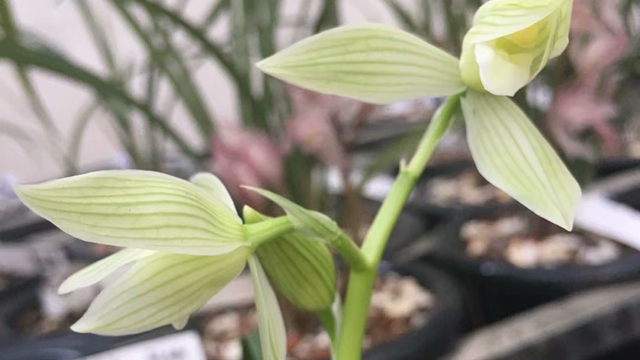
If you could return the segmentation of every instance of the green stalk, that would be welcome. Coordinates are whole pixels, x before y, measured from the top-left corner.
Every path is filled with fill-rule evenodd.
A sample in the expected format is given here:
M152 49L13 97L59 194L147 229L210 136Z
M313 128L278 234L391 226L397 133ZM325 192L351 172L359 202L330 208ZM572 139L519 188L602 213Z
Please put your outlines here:
M245 234L245 239L250 242L253 249L257 248L261 244L268 241L273 240L278 237L294 230L295 227L291 220L288 216L280 216L282 217L271 218L257 223L247 224L243 226Z
M458 111L460 96L456 95L449 98L440 110L436 113L419 146L417 151L409 164L401 167L400 172L395 182L375 218L363 244L362 251L371 267L361 270L353 269L350 275L342 321L340 329L340 338L337 345L337 360L350 360L361 359L363 338L374 284L377 274L377 269L385 247L391 233L404 206L418 179L424 170L430 158L441 139L448 129L454 114Z

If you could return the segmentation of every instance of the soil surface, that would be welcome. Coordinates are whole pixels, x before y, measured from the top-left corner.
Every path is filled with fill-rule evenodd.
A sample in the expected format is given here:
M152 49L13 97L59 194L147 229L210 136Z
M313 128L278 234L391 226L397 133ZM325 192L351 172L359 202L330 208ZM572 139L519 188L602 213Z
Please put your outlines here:
M460 231L460 238L464 241L467 254L476 258L505 261L520 268L552 268L568 265L594 266L607 264L616 260L633 250L612 240L582 231L567 232L555 226L539 226L527 217L517 215L504 217L492 220L471 220L464 224Z
M449 176L440 176L432 178L424 184L423 193L424 200L435 205L444 206L460 205L465 206L477 206L490 203L505 204L511 202L512 198L506 193L490 184L475 170L465 170L464 172Z
M429 311L434 305L436 301L432 293L422 287L411 277L405 277L395 274L388 274L380 277L375 286L364 344L365 350L390 341L406 333L422 326L428 321ZM242 348L240 339L257 328L255 308L244 308L230 310L205 316L201 323L201 328L205 350L209 360L230 360L241 359ZM291 325L291 319L287 319L287 338L289 359L309 360L330 359L330 340L314 316L306 316L304 320L298 319Z

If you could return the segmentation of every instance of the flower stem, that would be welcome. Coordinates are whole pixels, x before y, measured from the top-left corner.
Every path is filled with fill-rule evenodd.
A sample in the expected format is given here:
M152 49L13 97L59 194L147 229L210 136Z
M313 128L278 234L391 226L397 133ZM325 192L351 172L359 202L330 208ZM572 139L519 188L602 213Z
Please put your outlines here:
M458 111L461 97L457 95L449 98L436 114L424 135L415 154L408 165L402 165L399 173L390 191L377 214L363 244L362 251L370 266L363 270L353 269L350 276L337 347L337 360L356 360L361 359L364 334L373 288L377 274L377 270L381 257L390 235L404 206L418 179L424 170L430 158L441 139L450 126L453 115Z
M270 218L266 218L255 223L247 223L243 226L245 234L245 239L250 243L252 248L255 249L261 244L279 237L294 230L295 227L291 220L288 216L280 216L282 217Z

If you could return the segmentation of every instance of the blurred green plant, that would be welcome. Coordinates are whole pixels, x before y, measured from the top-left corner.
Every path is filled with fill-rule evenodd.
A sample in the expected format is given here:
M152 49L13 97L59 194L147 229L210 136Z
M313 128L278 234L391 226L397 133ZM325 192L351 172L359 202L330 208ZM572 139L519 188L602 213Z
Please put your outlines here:
M275 138L282 136L284 122L289 113L288 96L281 83L266 77L253 69L253 62L277 52L277 33L288 24L282 22L281 0L224 0L210 1L208 9L198 21L187 18L184 11L189 2L183 1L173 6L160 2L145 0L114 0L101 3L73 0L106 69L103 76L75 62L40 38L17 26L8 1L0 2L0 58L12 63L23 90L53 149L50 153L63 163L68 174L76 172L83 136L88 125L105 112L117 131L118 140L137 168L162 170L166 146L174 146L199 167L211 150L211 140L216 130L216 123L212 109L195 80L195 73L205 64L213 64L225 72L236 91L238 102L238 119L244 126L264 132ZM61 134L43 102L31 78L32 70L44 71L76 81L96 94L82 109L69 134ZM138 40L144 51L145 60L138 64L118 58L110 28L104 24L96 8L99 4L111 7ZM295 30L305 36L338 24L338 0L326 0L315 20L304 26L297 24ZM201 138L204 150L187 141L170 121L176 105L182 105ZM224 18L228 20L228 33L223 40L214 40L208 32ZM164 82L169 84L172 100L161 104L158 100L159 89ZM142 80L145 86L142 96L134 95L132 82ZM294 154L290 160L294 164L289 168L304 170L303 159ZM145 120L141 134L134 120L138 114Z

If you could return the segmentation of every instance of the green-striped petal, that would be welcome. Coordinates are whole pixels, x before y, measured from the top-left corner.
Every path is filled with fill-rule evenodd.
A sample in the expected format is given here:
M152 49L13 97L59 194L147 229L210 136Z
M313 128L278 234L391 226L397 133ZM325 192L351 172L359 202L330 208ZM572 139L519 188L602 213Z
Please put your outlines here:
M332 254L325 245L309 239L298 233L291 233L280 238L261 244L256 250L256 254L271 282L278 291L293 304L302 309L316 312L330 307L336 294L336 272ZM262 221L268 218L245 206L244 218L247 223L253 223Z
M231 196L226 188L220 179L211 173L198 173L190 178L191 182L208 192L211 197L222 204L235 216L237 216L237 212Z
M339 238L343 233L342 229L332 220L324 214L314 211L308 210L281 196L267 190L246 186L245 188L258 193L274 202L282 208L292 220L298 229L308 236L330 245L334 245L335 240Z
M530 82L546 65L549 59L559 55L567 46L572 4L572 0L541 0L537 1L521 0L495 0L485 3L476 13L473 26L465 36L460 65L462 78L465 84L478 91L487 91L495 95L513 96L516 92Z
M474 17L473 25L465 37L465 42L474 43L478 43L493 40L513 34L528 28L551 15L554 12L560 8L567 2L572 0L493 0L486 3L478 9Z
M283 317L275 294L270 284L266 274L259 261L255 256L251 256L248 261L252 276L258 320L259 332L263 360L286 360L286 332Z
M185 328L188 322L189 318L189 316L186 316L181 319L177 321L172 323L172 326L177 330L181 330Z
M261 62L257 66L266 73L298 86L323 93L348 97L377 104L385 104L397 101L426 97L452 95L462 92L465 87L461 81L457 59L443 51L413 35L397 29L378 24L367 24L355 26L344 26L321 33L306 39Z
M80 332L88 332L105 335L123 335L139 333L170 324L183 325L187 317L202 306L223 287L239 274L244 267L251 250L247 248L240 248L227 254L214 256L199 256L163 253L156 253L139 261L121 278L101 292L81 319L71 327L73 331Z
M571 20L573 7L573 1L565 1L560 9L559 18L559 25L556 38L552 49L551 58L554 58L562 54L567 47L569 43L569 36L571 24Z
M58 291L62 295L97 283L121 267L130 263L154 254L155 252L150 250L130 249L125 249L92 264L73 274L62 283Z
M475 162L481 174L491 183L501 189L540 216L568 230L572 229L576 206L581 196L580 187L554 150L522 111L508 98L479 93L469 90L462 100L462 107L466 122L468 142Z
M73 236L86 241L117 246L198 255L213 255L226 253L245 245L240 216L229 211L226 201L192 183L167 175L148 171L129 170L125 171L102 171L34 185L16 186L16 192L24 203L39 215L49 220L61 229Z

